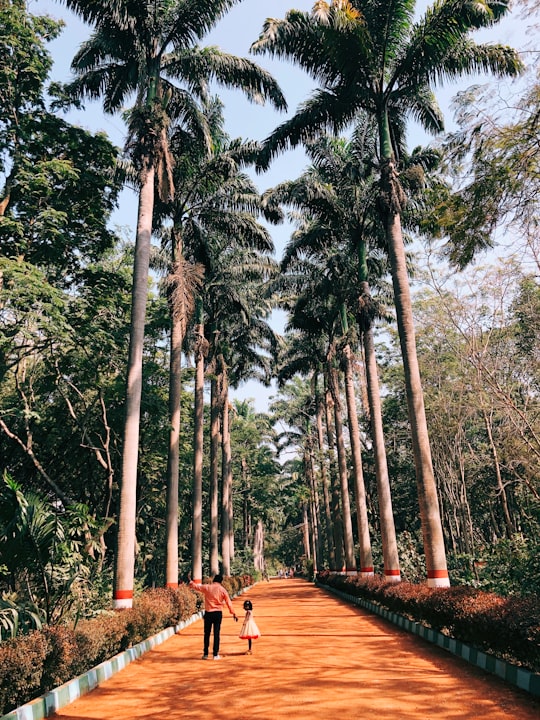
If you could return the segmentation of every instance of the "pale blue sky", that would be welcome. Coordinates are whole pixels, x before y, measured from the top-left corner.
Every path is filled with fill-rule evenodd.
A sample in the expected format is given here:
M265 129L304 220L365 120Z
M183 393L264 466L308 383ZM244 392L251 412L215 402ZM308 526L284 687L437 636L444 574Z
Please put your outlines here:
M314 85L303 72L291 65L262 56L249 56L257 63L271 72L282 88L289 107L288 114L278 113L268 106L260 106L249 103L239 92L218 91L225 104L226 127L230 137L263 140L275 127L295 111L299 103L306 99ZM313 6L313 0L241 0L201 44L214 44L235 55L248 56L251 43L256 40L268 16L282 18L291 7L309 12ZM66 80L69 76L69 64L78 46L88 36L89 30L60 3L53 0L28 0L28 9L35 14L46 14L66 20L66 28L60 37L49 46L55 60L52 76L54 80ZM104 130L117 145L121 146L124 139L124 130L120 116L104 116L99 103L91 103L82 111L72 111L69 116L70 121L95 131ZM268 172L255 178L261 192L286 179L297 177L306 165L304 152L299 149L287 152L275 159ZM474 37L478 41L494 40L522 48L526 45L525 24L514 19L504 21L488 35ZM126 227L134 234L136 225L136 199L131 191L127 190L122 193L120 206L114 216L114 223ZM238 398L254 397L258 411L265 411L269 397L274 391L265 389L254 383L249 383L235 393ZM459 86L442 88L437 91L437 98L445 113L447 127L451 127L452 119L448 104L456 92L471 83L463 83ZM289 237L290 225L271 229L278 256ZM412 129L409 134L410 147L427 142L424 135ZM419 13L423 12L430 2L419 0L416 7ZM281 331L282 315L275 316L276 330Z

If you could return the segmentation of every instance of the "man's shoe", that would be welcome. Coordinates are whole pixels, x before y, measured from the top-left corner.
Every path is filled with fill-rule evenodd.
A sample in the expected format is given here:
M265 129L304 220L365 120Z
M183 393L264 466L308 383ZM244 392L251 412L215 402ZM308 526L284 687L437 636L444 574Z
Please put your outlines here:
M208 660L208 655L204 654L201 659L206 660Z
M212 658L215 660L220 660L223 658L219 655L216 655Z

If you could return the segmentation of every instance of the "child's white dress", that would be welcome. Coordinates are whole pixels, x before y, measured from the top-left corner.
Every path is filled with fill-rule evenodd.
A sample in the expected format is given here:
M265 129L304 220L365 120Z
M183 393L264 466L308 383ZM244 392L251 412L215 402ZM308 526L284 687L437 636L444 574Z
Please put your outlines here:
M241 630L239 636L242 639L256 639L260 637L260 632L254 620L252 611L248 610L246 613Z

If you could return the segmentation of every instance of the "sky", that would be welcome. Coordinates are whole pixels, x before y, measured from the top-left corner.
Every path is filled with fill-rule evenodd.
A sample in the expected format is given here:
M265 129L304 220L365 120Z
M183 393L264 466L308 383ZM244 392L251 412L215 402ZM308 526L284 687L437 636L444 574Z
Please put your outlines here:
M277 112L270 106L261 106L251 103L239 92L218 90L224 104L226 129L231 138L264 140L276 126L294 114L298 105L308 97L314 86L313 81L301 70L287 63L262 56L249 56L250 45L258 38L267 17L283 18L291 8L310 12L315 0L240 0L200 44L218 46L226 52L250 58L273 74L282 89L288 104L288 113ZM51 78L58 81L70 79L69 64L78 47L89 35L89 29L60 3L53 0L28 0L28 10L34 14L46 14L65 21L66 27L60 37L48 46L55 62ZM120 148L124 140L124 127L120 117L104 115L99 103L88 103L84 110L70 111L68 121L94 131L104 131ZM261 192L287 179L298 177L306 167L307 163L303 149L296 149L282 154L275 159L267 172L253 177ZM492 39L520 49L526 44L524 21L511 19L505 20L486 36L475 35L475 40L484 42ZM136 225L137 200L132 190L124 190L120 198L119 207L113 217L113 224L125 228L134 238ZM276 391L274 386L268 389L249 381L232 394L239 399L253 399L256 409L261 412L266 411L269 400ZM470 81L455 86L443 87L436 91L437 98L445 114L447 129L452 127L451 99L457 91L471 85ZM271 229L278 259L289 238L291 226L285 224ZM409 132L410 147L429 141L414 125ZM283 331L283 314L278 312L273 315L272 324L277 332ZM427 0L418 0L417 13L423 13L428 4Z

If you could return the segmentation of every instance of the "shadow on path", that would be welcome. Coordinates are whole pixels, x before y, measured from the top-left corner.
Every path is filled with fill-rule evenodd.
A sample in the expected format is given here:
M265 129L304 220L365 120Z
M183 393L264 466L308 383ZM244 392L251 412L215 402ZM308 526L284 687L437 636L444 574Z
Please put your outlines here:
M540 720L540 702L440 649L364 611L330 595L301 579L261 582L233 602L238 616L243 617L242 602L247 597L253 601L255 619L263 636L253 642L253 655L246 655L247 643L238 638L241 621L237 625L226 612L222 626L221 661L202 661L202 620L194 623L118 673L95 690L59 711L54 717L66 720L128 720L212 718L227 720L273 720L299 718L330 720L357 720L361 718L383 720Z

